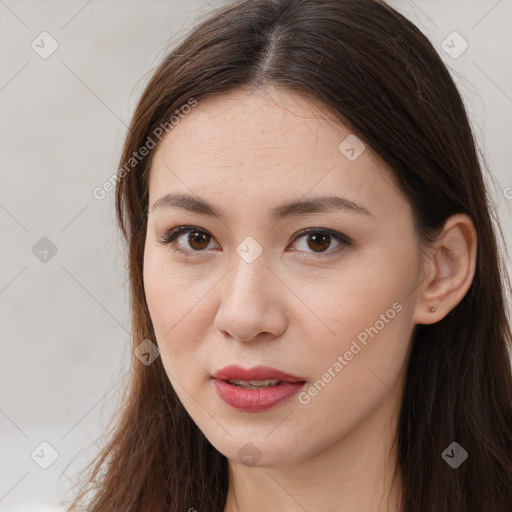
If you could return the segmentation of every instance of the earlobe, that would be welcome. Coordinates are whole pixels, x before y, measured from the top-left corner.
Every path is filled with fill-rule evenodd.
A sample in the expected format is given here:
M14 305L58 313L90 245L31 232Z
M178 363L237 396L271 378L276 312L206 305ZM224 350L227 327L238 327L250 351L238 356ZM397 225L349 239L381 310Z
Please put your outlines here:
M416 308L413 319L416 324L431 324L439 321L458 305L467 292L473 280L476 266L477 246L477 236L475 227L470 217L464 214L455 214L446 221L442 232L439 236L432 251L432 255L425 264L428 268L427 276L422 282L419 288Z

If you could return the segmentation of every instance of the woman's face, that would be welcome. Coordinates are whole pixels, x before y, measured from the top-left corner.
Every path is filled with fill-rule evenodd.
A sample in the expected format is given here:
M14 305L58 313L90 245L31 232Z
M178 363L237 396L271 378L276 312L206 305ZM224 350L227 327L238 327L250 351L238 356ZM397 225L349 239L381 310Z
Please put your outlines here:
M172 385L188 413L212 444L230 459L260 466L276 466L301 461L341 442L373 419L372 428L392 429L387 422L398 410L415 313L419 267L419 250L410 207L397 188L388 167L344 127L301 96L277 90L258 90L250 94L240 91L202 100L173 127L156 150L150 171L148 224L144 262L145 292L163 364ZM257 399L258 390L240 390L224 383L243 402L244 396L257 397L251 410L233 406L220 397L213 374L232 363L242 367L267 366L298 377L305 384L286 385L296 393L270 406ZM167 232L178 226L192 226L192 231L178 233L172 243L163 244ZM158 201L169 194L190 196L189 201ZM282 207L295 202L313 202L301 207ZM206 202L215 214L206 207L191 207ZM321 202L318 198L340 198Z

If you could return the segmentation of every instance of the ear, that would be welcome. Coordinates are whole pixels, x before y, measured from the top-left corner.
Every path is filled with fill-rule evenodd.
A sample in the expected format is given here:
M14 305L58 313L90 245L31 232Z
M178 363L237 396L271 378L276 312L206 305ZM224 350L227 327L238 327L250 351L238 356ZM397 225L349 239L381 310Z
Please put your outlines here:
M470 217L464 214L455 214L446 221L442 231L435 243L433 248L428 250L429 254L423 268L424 272L418 292L413 319L416 324L429 324L436 323L447 315L463 298L467 292L473 280L476 266L477 244L477 236L475 227ZM435 311L431 311L435 306Z

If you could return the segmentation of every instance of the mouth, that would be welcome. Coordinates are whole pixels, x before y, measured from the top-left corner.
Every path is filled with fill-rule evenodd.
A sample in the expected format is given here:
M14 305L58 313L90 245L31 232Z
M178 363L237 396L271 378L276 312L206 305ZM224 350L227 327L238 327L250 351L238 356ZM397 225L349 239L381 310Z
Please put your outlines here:
M249 369L245 369L237 365L229 365L216 372L213 376L214 379L225 381L234 386L247 389L259 389L283 385L289 383L305 383L306 379L296 376L290 374L277 369L266 366L257 366Z
M300 381L298 382L282 382L281 384L269 385L266 387L257 386L245 388L231 384L225 380L214 379L214 383L218 395L225 403L234 408L246 412L256 412L265 411L281 403L290 399L299 393L305 383Z
M212 378L219 397L231 407L247 412L259 412L267 410L297 395L305 384L306 380L269 367L258 367L248 370L232 365L216 373Z
M248 381L239 379L228 379L224 381L236 387L247 389L264 389L270 387L278 386L283 384L283 381L275 379L251 380Z

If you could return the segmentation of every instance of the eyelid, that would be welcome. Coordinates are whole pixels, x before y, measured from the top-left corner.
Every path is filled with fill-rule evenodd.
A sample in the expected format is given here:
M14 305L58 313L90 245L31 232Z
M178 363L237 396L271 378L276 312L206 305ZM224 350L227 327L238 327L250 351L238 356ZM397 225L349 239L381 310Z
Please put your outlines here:
M290 243L294 243L297 240L311 233L317 233L325 234L335 239L340 245L336 248L327 252L322 253L318 253L303 251L293 251L307 254L306 258L312 258L316 259L330 256L336 254L353 245L353 241L347 236L339 232L330 229L310 227L300 230L292 239ZM192 257L204 255L208 251L205 249L200 251L184 250L175 244L176 239L181 235L193 232L200 232L208 235L214 240L216 239L205 229L198 226L190 225L178 225L164 232L161 236L157 238L157 242L163 245L173 245L172 250L183 255Z

